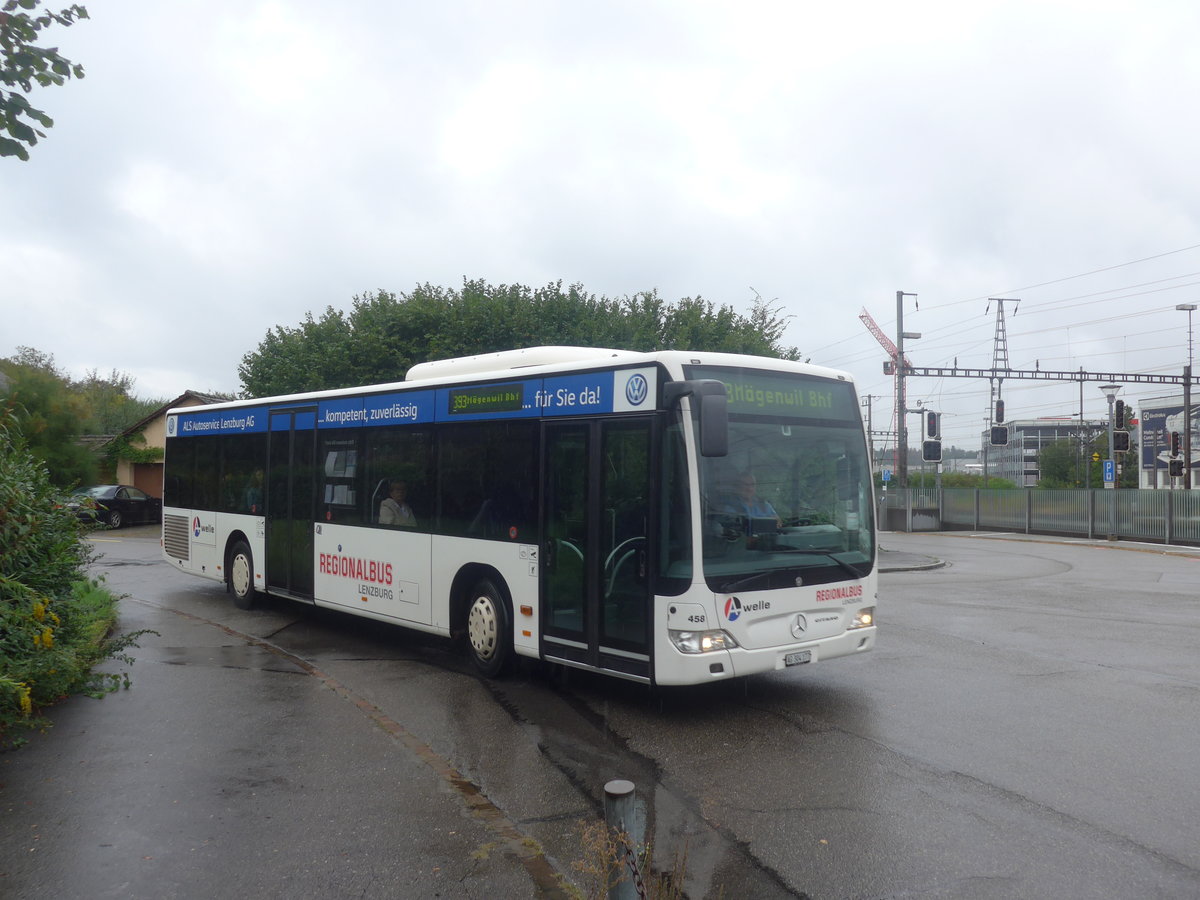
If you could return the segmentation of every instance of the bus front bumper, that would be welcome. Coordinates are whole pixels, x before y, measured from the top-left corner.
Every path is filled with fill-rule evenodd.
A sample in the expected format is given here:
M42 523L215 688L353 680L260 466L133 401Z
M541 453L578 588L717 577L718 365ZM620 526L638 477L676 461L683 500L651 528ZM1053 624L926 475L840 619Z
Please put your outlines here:
M873 626L848 630L838 635L817 640L759 649L735 648L711 653L685 654L671 648L671 665L663 666L664 657L660 654L656 668L656 683L663 685L701 683L706 680L719 680L799 667L868 651L874 647L877 628Z

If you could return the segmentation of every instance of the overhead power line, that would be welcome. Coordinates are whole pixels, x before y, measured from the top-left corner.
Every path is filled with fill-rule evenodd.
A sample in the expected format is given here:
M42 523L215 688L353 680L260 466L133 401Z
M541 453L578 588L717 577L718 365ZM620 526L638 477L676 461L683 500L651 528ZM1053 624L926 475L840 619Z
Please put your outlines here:
M927 309L939 308L964 303L985 300L992 296L1010 295L1020 292L1061 283L1158 259L1193 250L1200 249L1200 243L1181 248L1076 274L1021 287L1011 288L1002 291L989 293L974 297L942 304L928 305Z

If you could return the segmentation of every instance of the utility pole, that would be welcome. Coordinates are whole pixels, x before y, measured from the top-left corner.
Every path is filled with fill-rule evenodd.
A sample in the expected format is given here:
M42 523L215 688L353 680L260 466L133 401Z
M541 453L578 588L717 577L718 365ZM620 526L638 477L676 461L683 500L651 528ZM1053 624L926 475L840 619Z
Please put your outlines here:
M906 415L905 376L907 367L904 355L904 338L909 337L916 339L920 337L920 333L906 333L903 328L903 297L916 297L916 293L896 291L897 352L896 387L897 445L897 486L902 489L907 488L908 453Z
M1004 303L1011 303L1019 305L1020 300L1012 298L989 298L985 313L989 311L991 302L997 303L997 312L992 365L992 376L989 380L989 402L986 418L985 433L990 436L992 427L996 424L994 418L997 402L1002 396L1003 373L1011 371L1008 353L1006 327L1004 315ZM985 489L988 484L988 460L990 440L983 442L983 482Z
M1183 486L1185 490L1190 490L1192 486L1191 465L1191 433L1192 429L1191 406L1191 381L1192 367L1190 363L1184 370L1184 420L1183 441L1184 465Z
M862 398L861 405L867 409L867 417L866 430L870 454L870 460L872 472L874 472L877 459L872 426L873 408L872 404L874 399L880 399L879 395L875 395L867 394Z
M1188 363L1184 370L1183 386L1184 390L1184 426L1183 430L1184 478L1183 485L1184 489L1191 489L1192 484L1191 471L1191 434L1192 430L1191 409L1191 378L1193 359L1192 326L1192 314L1197 308L1197 304L1182 303L1176 306L1176 310L1188 312Z

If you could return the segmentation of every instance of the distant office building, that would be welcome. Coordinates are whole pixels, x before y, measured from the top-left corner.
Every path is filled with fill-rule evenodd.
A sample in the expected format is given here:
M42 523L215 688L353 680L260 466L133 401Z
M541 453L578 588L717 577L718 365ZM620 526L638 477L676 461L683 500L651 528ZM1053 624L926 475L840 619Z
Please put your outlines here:
M991 445L991 434L987 431L983 432L981 457L985 462L987 476L1008 480L1020 487L1036 487L1040 481L1039 456L1042 448L1061 440L1071 440L1084 448L1094 435L1107 430L1107 421L1085 420L1081 423L1078 418L1064 417L1049 417L1030 420L1016 420L1005 423L1008 429L1008 442L1006 446Z

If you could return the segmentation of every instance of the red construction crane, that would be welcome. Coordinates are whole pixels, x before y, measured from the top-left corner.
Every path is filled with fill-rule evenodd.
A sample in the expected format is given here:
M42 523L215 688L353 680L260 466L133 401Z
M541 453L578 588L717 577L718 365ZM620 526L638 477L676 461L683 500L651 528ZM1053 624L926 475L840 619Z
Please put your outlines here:
M897 410L899 393L900 363L900 355L898 349L894 343L882 330L864 307L858 317L888 353L891 361L891 372L895 377L893 413L891 423L891 431L894 436L897 432ZM897 442L895 449L895 464L898 470L900 449ZM910 362L906 356L902 362L906 369L911 368ZM873 456L874 443L872 438L871 443Z
M894 343L882 330L864 307L858 317L888 353L894 366L899 363L899 354L898 349ZM911 363L906 356L903 361L905 367L911 367Z

